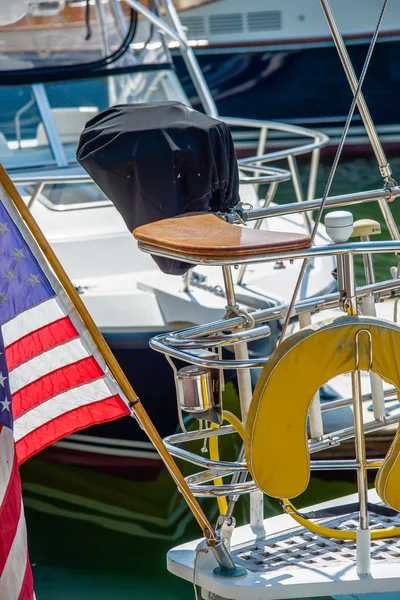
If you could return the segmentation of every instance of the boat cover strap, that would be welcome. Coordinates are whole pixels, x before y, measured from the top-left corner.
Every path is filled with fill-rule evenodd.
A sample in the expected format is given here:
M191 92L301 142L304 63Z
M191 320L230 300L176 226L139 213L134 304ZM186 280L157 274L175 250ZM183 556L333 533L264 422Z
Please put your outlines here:
M310 460L307 431L307 418L310 406L316 392L324 384L338 375L354 371L356 366L356 336L359 332L359 369L377 373L383 380L400 390L400 326L376 318L360 316L356 317L343 317L308 326L286 339L273 353L265 365L256 386L246 424L245 447L247 463L255 482L264 493L277 498L294 498L306 490L310 475ZM376 482L377 491L384 503L396 510L400 510L400 438L398 434L377 475ZM372 362L370 365L370 339L366 329L372 337Z

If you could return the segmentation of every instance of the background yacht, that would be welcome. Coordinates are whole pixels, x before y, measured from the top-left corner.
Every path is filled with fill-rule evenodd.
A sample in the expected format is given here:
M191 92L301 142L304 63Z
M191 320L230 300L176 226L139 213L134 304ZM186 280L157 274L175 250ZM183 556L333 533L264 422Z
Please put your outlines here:
M175 0L181 11L180 17L220 112L231 116L271 119L320 128L329 135L333 147L341 132L352 96L324 16L319 0L250 0L244 3L239 0ZM393 98L400 90L400 81L397 64L400 40L400 7L398 2L389 2L363 90L382 141L388 149L397 149L400 129L400 110ZM331 0L331 6L356 71L360 72L382 4L379 0L351 0ZM355 114L346 150L356 152L368 149L367 138L360 116ZM188 79L181 57L173 55L186 92L194 106L198 107L198 99L192 83ZM282 146L283 139L279 136L275 143Z

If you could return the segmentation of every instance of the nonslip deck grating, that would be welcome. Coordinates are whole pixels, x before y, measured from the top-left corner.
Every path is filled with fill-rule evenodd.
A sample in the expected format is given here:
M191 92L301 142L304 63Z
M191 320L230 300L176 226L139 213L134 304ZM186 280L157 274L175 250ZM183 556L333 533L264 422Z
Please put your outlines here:
M232 552L235 557L235 563L244 566L251 571L270 571L274 569L306 567L328 568L339 563L347 564L356 562L356 542L323 537L312 533L299 526L287 533L268 536L263 540L239 547L234 548ZM372 563L400 562L400 537L371 540L371 555ZM332 528L351 530L357 530L359 521L358 512L346 516L320 520L319 523ZM393 517L386 517L370 515L370 526L372 530L394 527L400 527L400 515Z

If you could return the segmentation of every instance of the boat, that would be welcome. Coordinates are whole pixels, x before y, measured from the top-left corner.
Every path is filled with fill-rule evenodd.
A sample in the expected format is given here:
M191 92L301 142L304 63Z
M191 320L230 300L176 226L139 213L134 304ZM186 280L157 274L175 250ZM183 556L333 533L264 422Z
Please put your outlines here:
M141 3L111 1L88 4L88 12L76 1L26 2L21 0L2 9L1 25L0 84L2 88L0 126L0 160L11 175L109 344L140 395L146 397L149 413L164 436L175 432L178 422L173 396L174 382L164 357L154 356L147 344L153 335L222 318L226 302L219 280L219 270L198 267L184 277L173 277L159 272L153 260L139 251L130 231L114 206L77 162L76 152L81 134L87 122L101 114L111 105L178 101L183 105L190 104L176 75L164 35L180 41L195 84L202 94L205 112L213 118L219 115L192 51L180 29L178 16L169 3L164 7L176 21L174 28L155 10ZM291 182L295 202L313 203L320 151L329 142L326 135L306 128L260 120L227 118L222 119L238 134L249 127L259 135L259 150L239 162L241 199L255 208L268 204L271 211L276 210L274 199L282 183ZM161 463L145 435L129 418L69 436L44 451L40 458L98 468L123 470L128 476L147 479L158 476ZM244 306L249 308L280 306L287 302L298 271L298 265L276 264L266 268L246 267L236 272ZM334 265L332 257L316 259L301 293L304 298L335 290L337 284L330 274ZM296 233L312 226L309 217L295 213L289 206L287 214L268 219L271 230L285 228ZM267 136L275 130L293 137L293 146L277 151L268 147ZM297 157L312 164L304 191L299 175ZM164 390L172 409L163 415L164 400L159 394L160 385ZM158 372L157 386L147 386L155 365ZM267 221L253 221L251 226L264 228ZM321 243L327 239L322 229L318 234Z
M184 479L193 497L217 498L220 515L214 529L198 506L193 512L205 536L169 550L166 564L170 572L201 588L202 597L239 600L252 598L273 600L283 598L307 598L324 596L362 598L364 594L379 593L378 599L388 600L400 591L399 565L400 507L399 485L399 429L393 432L392 444L384 457L366 454L366 434L384 430L400 423L400 411L387 412L381 379L392 386L391 394L400 389L397 361L400 332L399 324L372 315L376 300L400 295L399 275L389 282L373 282L356 289L353 256L361 253L366 259L366 276L371 275L372 254L400 250L400 240L349 242L354 229L352 212L342 210L326 213L325 225L332 240L331 245L311 246L311 238L282 235L278 250L276 238L265 232L263 236L241 235L239 227L215 215L199 214L147 224L133 231L142 251L168 259L221 266L228 302L226 317L218 322L158 336L150 342L153 349L188 366L174 370L179 408L199 421L199 427L169 436L163 440L172 455L199 468ZM230 270L234 264L308 258L329 253L337 257L338 294L297 303L295 294L287 311L308 316L298 331L284 338L269 356L250 359L246 347L251 340L270 335L265 329L271 310L254 311L250 325L245 314L234 313L237 300ZM293 502L307 489L311 472L320 471L356 470L358 493L299 510ZM322 405L317 393L323 383L350 373L353 395ZM240 408L235 414L226 410L218 381L228 368L238 371ZM324 413L344 406L352 407L354 425L325 432ZM235 528L234 508L240 495L250 495L250 514L248 524ZM263 494L279 500L283 515L263 520ZM346 440L354 440L355 459L335 458L332 450ZM221 436L231 439L231 450L237 454L234 460L219 455L218 444ZM375 223L356 223L356 237L368 238ZM235 349L235 359L221 357L215 349L230 343ZM250 386L250 368L263 367L254 392ZM323 311L336 304L346 316L323 317ZM363 394L362 371L369 379L373 397ZM364 403L372 401L373 417L365 422ZM368 473L376 470L375 490L368 491ZM317 459L316 453L331 449L329 459ZM310 314L318 311L319 321L311 325ZM199 441L204 441L207 455L199 453ZM396 197L400 191L394 182L390 190ZM213 236L205 236L205 224ZM307 417L311 428L307 436ZM195 442L198 450L188 448Z
M351 92L342 68L319 0L250 0L244 4L238 0L180 0L176 3L180 13L180 18L204 74L220 113L242 118L266 118L319 129L329 135L331 141L328 149L334 150L340 136L348 106L351 101ZM390 3L387 9L364 91L376 123L378 133L387 151L397 150L400 119L398 108L391 100L392 95L399 92L399 81L396 75L396 64L400 38L400 17L396 3ZM380 8L380 2L353 0L350 6L341 0L332 0L331 6L356 71L362 65ZM369 152L368 140L360 116L355 114L345 149L348 153ZM185 71L182 59L176 52L174 60L186 92L194 106L198 106L197 94ZM270 141L278 147L285 145L285 138L276 134ZM246 138L246 150L251 146L251 135Z
M324 597L381 600L392 600L400 596L400 570L400 410L387 410L385 383L395 397L400 391L399 357L400 331L395 306L393 317L377 317L377 303L400 298L399 266L392 267L392 280L375 281L373 256L380 253L397 254L400 250L400 234L387 200L396 201L400 193L373 122L366 118L362 89L387 3L384 2L348 114L337 152L311 235L244 229L229 203L217 212L200 212L146 223L133 230L141 251L166 260L220 268L227 304L223 319L155 337L149 342L153 350L166 356L173 368L182 431L163 439L169 453L192 468L189 476L175 481L202 531L202 536L167 551L167 570L194 586L195 596L213 600L269 600ZM302 265L291 299L285 309L285 319L278 342L270 354L251 358L248 349L252 341L271 337L267 324L274 319L274 308L239 311L233 272L233 266L300 260ZM329 193L356 104L358 102L382 178L384 201L373 192L367 198L363 192L331 201ZM357 494L302 508L298 508L313 471L332 473L346 471L356 473ZM300 301L298 296L309 259L324 255L335 256L338 292ZM368 200L378 201L383 217L389 227L390 239L375 241L371 237L379 231L379 224L369 219L354 223L350 202ZM323 384L350 377L351 396L322 403L318 394ZM228 371L237 371L240 404L233 413L227 408L222 392ZM391 446L379 455L367 452L367 436L372 432L384 432L391 427ZM327 429L326 413L346 407L351 409L353 424ZM324 224L331 243L313 244L325 209L333 205L342 209L325 213ZM282 514L264 520L264 497L278 500ZM362 255L367 285L358 286L355 281L354 256ZM248 496L246 523L236 528L237 501L242 496ZM354 445L354 458L335 457L335 450L350 439ZM268 206L261 210L248 208L240 217L248 221L268 215ZM351 78L349 59L341 52L340 31L336 29L335 44ZM214 526L207 515L212 497L220 513ZM251 384L251 369L262 368L254 391ZM291 316L299 315L298 330L289 331ZM184 415L190 415L195 425L185 428ZM219 351L228 346L234 347L231 356ZM319 458L325 450L330 450L328 458ZM374 472L374 490L368 487ZM366 379L372 392L365 394ZM368 419L365 408L373 403ZM329 0L321 1L328 8Z

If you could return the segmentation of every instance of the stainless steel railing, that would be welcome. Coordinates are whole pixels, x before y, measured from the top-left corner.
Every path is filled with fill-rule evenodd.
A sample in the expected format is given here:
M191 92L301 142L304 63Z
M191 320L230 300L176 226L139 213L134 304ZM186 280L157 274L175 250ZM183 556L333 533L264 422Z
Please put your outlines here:
M236 316L209 323L184 330L155 336L150 342L150 346L156 351L191 364L207 368L224 370L256 368L262 367L270 356L263 356L244 360L230 359L222 359L213 355L202 354L192 351L201 348L209 348L214 346L219 346L253 341L269 335L268 323L284 317L289 306L282 305L256 311L251 314L254 324L253 328L240 331L240 327L246 326L246 316ZM393 298L400 298L400 278L386 281L356 288L357 302L373 294L378 302ZM304 314L312 314L330 309L339 308L339 293L335 293L299 301L295 305L294 313L298 316ZM374 242L380 246L384 244L389 253L388 247L393 248L396 252L400 242ZM360 247L364 244L350 244L358 247L358 254L364 251ZM327 246L332 250L335 246ZM231 330L231 334L224 333Z
M283 131L303 137L312 138L312 142L288 148L278 152L260 153L266 149L264 148L254 155L238 161L241 185L277 185L285 181L293 180L297 199L302 201L297 167L294 162L295 156L312 153L310 177L307 198L310 198L310 185L314 191L318 167L318 163L315 159L321 148L328 143L329 138L323 134L304 128L292 125L259 120L241 119L227 117L222 119L232 125L260 130L259 135L260 139L266 139L266 131L273 129ZM75 168L71 166L44 173L39 172L12 174L13 182L18 185L28 185L32 184L36 186L27 202L30 208L43 192L46 185L55 184L82 184L93 183L92 179L84 173L80 174L68 172ZM50 207L55 210L76 210L90 207L94 208L111 204L108 200L90 203L78 203L71 205L54 205ZM274 160L291 159L287 169L266 165Z

